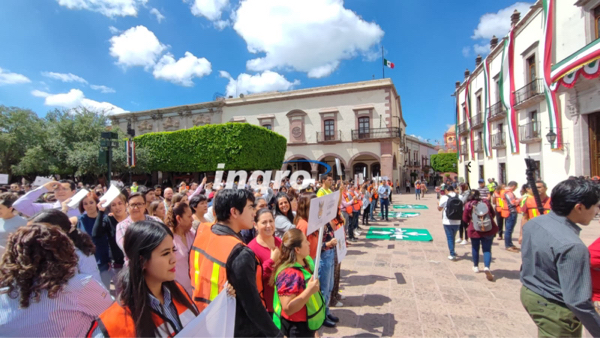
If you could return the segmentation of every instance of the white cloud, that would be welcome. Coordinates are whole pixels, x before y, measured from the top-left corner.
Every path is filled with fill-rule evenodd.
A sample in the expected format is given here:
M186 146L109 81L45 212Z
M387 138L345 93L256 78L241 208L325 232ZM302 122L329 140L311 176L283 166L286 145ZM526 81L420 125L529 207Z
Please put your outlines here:
M385 32L376 24L364 21L357 14L343 7L343 0L243 0L232 17L234 21L233 28L246 41L248 50L252 53L265 53L264 57L254 59L247 61L247 69L255 71L261 71L273 69L292 69L308 73L308 77L322 77L331 74L343 59L349 59L359 54L368 53L372 47L379 43Z
M115 35L121 33L121 32L122 31L117 28L113 26L109 26L109 30L111 33L111 34Z
M2 70L4 69L0 68L0 85L19 84L32 82L27 77L21 74L15 73L13 73L7 70Z
M90 88L94 90L97 90L103 93L115 93L116 91L112 88L102 85L90 85Z
M477 44L476 43L473 47L475 53L484 56L482 55L487 55L490 51L490 45L488 44L481 45Z
M465 57L469 57L470 55L470 53L471 47L467 46L465 47L463 47L462 51L462 55Z
M77 82L85 84L89 83L84 79L78 76L71 73L66 73L46 72L41 72L41 75L47 77L64 82Z
M228 20L218 20L213 22L214 27L218 29L218 30L222 30L230 25L230 21Z
M176 61L172 54L166 54L157 62L154 68L153 74L156 79L161 79L169 81L173 83L185 86L194 86L192 79L196 77L200 78L211 73L212 69L211 64L206 58L197 58L191 52L186 52L185 56Z
M118 114L126 112L125 110L110 103L106 102L100 102L86 98L83 92L78 89L71 89L68 93L52 94L36 90L30 92L33 96L45 98L44 104L48 106L60 107L70 109L81 107L83 107L89 110L98 111L102 111L108 114Z
M116 63L125 67L132 66L142 66L147 69L153 66L158 58L167 47L160 42L153 32L149 30L144 26L140 25L129 29L118 36L113 36L110 40L111 45L110 50L110 55L118 59Z
M494 35L500 39L502 39L509 31L511 27L511 20L510 18L516 8L520 12L522 16L527 12L528 12L533 3L518 2L510 6L500 10L496 13L487 13L481 16L479 23L473 34L472 39L486 39L489 41Z
M183 0L186 2L191 2L191 11L193 15L197 16L201 16L206 18L211 21L216 21L220 19L223 11L226 9L229 4L229 0Z
M243 93L243 94L276 91L284 91L292 89L295 86L300 84L300 80L295 80L292 82L288 81L285 77L275 72L270 71L266 71L260 74L252 75L243 73L238 76L237 80L232 77L227 71L220 71L220 76L229 79L229 82L226 88L226 96L236 96Z
M137 16L138 10L141 6L145 6L148 0L57 0L59 5L67 7L69 9L76 9L78 10L83 9L98 12L108 17L123 16Z
M155 15L158 22L161 23L164 18L165 20L165 16L158 11L158 9L154 8L153 7L150 11L151 14Z

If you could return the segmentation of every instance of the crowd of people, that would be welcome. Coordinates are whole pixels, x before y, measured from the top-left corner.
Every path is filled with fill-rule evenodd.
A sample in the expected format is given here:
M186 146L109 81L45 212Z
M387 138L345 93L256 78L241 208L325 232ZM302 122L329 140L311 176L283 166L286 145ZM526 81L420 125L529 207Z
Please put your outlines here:
M335 327L340 319L332 314L329 307L342 307L344 298L340 291L340 263L337 256L335 231L343 228L348 241L356 242L361 234L360 218L363 226L374 220L379 209L379 221L388 221L388 210L393 191L392 182L385 180L362 182L334 182L331 175L323 175L318 183L298 188L285 178L277 190L272 183L266 191L248 186L225 189L225 182L183 182L176 188L133 184L127 187L120 187L120 194L112 200L106 201L107 187L86 185L68 180L52 181L38 187L14 184L1 190L0 202L0 336L84 336L97 337L174 335L204 310L225 287L236 300L235 336L263 336L314 337L322 326ZM324 227L322 244L319 248L319 231L307 234L311 199L334 193L340 194L338 215ZM89 191L77 204L72 199L81 188ZM313 277L317 252L321 255L319 273Z

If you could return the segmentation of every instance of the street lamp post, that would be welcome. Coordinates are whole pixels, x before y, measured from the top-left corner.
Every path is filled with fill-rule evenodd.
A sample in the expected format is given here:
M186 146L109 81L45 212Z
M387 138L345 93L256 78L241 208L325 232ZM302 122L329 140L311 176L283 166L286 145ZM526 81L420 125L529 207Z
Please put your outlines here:
M104 154L108 169L107 172L107 179L106 186L109 187L111 180L111 172L112 152L112 148L118 147L118 134L115 132L102 132L101 135L101 158L103 152Z

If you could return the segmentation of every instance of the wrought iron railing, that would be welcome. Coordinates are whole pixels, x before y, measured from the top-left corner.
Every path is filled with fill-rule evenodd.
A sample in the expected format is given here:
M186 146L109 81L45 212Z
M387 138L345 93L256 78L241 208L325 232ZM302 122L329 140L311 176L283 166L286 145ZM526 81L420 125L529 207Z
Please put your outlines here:
M316 132L317 142L328 142L341 141L341 130L337 130L339 131L327 132Z
M467 132L468 130L468 124L466 121L460 124L459 124L458 128L459 134L462 134Z
M505 133L503 132L499 132L497 133L492 135L492 147L495 148L502 148L506 147L505 137Z
M378 128L364 129L352 130L352 140L362 140L375 139L392 138L401 137L400 128L394 127L388 128Z
M482 125L483 123L483 116L482 112L471 117L471 124L472 128L476 128Z
M484 151L483 145L483 141L482 139L478 139L474 141L474 146L475 152L476 152L480 153Z
M521 141L530 141L541 140L541 125L540 121L534 121L520 126L519 129L519 136Z
M536 79L531 82L523 87L514 92L515 98L515 106L531 98L544 93L543 79Z
M500 116L505 117L506 115L506 110L502 102L500 101L490 107L490 119L499 118Z

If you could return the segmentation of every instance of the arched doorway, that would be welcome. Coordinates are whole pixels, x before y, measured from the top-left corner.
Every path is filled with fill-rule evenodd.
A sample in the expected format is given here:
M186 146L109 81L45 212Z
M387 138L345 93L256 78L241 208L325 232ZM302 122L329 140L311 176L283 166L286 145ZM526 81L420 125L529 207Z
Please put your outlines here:
M369 180L373 178L380 170L380 161L378 155L368 152L364 152L354 155L350 160L349 164L352 169L352 176L357 175L360 173L364 173L366 167L366 177L364 177L365 180Z
M346 167L343 160L340 159L342 158L332 156L326 156L320 158L319 161L325 163L329 165L331 169L330 173L332 174L334 181L336 181L340 179L349 179L343 176L345 176L345 171ZM340 160L341 171L342 173L342 177L339 176L338 173L336 165L336 157ZM326 172L326 167L322 165L318 165L318 171L319 175L320 175Z
M371 165L371 172L376 176L381 176L381 166L379 162L377 162L372 164Z
M364 174L366 168L366 173L368 178L369 172L368 167L365 163L359 162L361 163L355 163L353 166L353 171L352 169L353 176L355 175Z
M312 169L310 162L304 162L302 161L309 160L305 157L295 157L291 159L286 161L286 162L293 161L291 162L286 164L285 169L290 171L290 177L293 172L301 170L308 171L306 172L311 173ZM295 161L300 161L298 162L293 162Z

